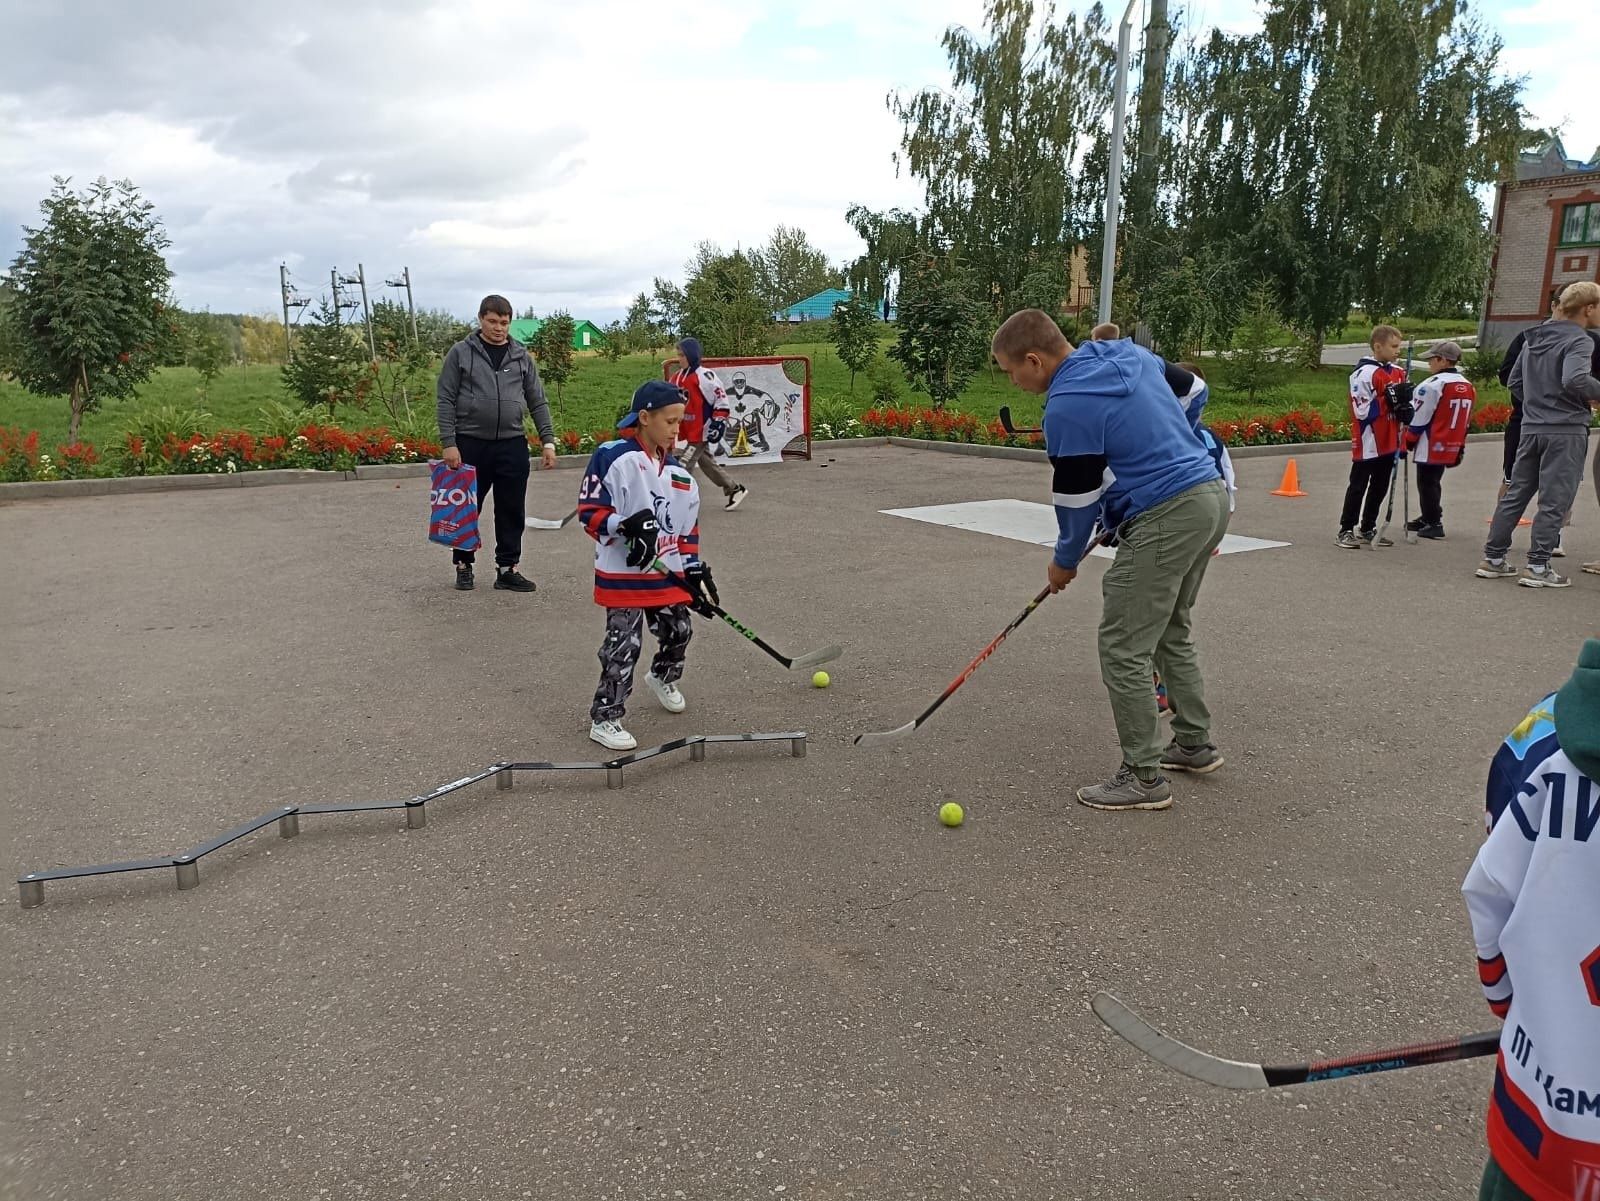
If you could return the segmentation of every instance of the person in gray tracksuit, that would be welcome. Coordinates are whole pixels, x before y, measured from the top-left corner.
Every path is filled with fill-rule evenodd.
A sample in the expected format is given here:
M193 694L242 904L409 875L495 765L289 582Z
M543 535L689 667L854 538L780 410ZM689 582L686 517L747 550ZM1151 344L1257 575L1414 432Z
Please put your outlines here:
M541 440L543 468L554 469L556 460L553 425L537 367L527 350L509 335L512 306L503 296L489 295L480 304L478 329L454 345L445 356L437 384L437 416L444 462L453 469L465 463L475 467L480 520L491 489L498 487L494 509L496 589L531 593L537 586L518 572L525 520L530 458L524 420L531 414ZM454 550L457 589L472 590L474 551Z
M1477 576L1484 578L1517 577L1520 584L1536 588L1567 587L1571 581L1550 566L1550 557L1559 540L1562 523L1575 500L1582 477L1593 408L1600 407L1600 382L1591 371L1594 345L1587 331L1600 325L1600 284L1581 282L1564 289L1553 319L1527 331L1524 350L1510 373L1509 386L1523 397L1523 429L1509 487L1497 506ZM1520 574L1505 561L1516 525L1536 494L1539 500L1526 567Z

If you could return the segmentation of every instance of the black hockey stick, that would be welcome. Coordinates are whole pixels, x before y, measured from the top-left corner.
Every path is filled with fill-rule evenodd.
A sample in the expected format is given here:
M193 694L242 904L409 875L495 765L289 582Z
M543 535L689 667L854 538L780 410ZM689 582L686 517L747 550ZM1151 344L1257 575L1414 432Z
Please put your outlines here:
M554 530L563 528L577 517L578 509L574 510L559 520L530 517L525 518L525 527L531 529Z
M1387 544L1393 546L1393 541L1388 539L1388 532L1394 516L1394 497L1396 485L1401 474L1400 463L1395 463L1392 468L1391 480L1388 491L1387 506L1383 524L1374 543L1374 548ZM1409 385L1413 343L1408 343L1405 370L1405 381ZM1406 474L1406 492L1405 503L1406 521L1409 522L1409 473L1407 469ZM1403 461L1405 457L1403 449L1404 431L1397 434L1401 441L1402 449L1396 452L1396 458Z
M705 605L713 611L716 616L767 654L781 663L788 669L814 667L838 658L842 655L842 648L835 645L794 657L785 656L778 651L708 598L704 598ZM693 594L686 580L670 571L659 558L652 563L652 569L660 572L679 587Z
M1013 425L1011 414L1008 406L1000 406L998 417L1002 427L1007 434L1013 436L1042 434L1042 428L1019 428Z
M1019 614L979 653L942 693L914 720L892 730L859 734L854 737L853 744L857 746L876 746L886 743L916 730L971 677L1007 636L1022 624L1052 593L1048 586L1037 594Z
M1187 1076L1215 1086L1234 1089L1256 1089L1281 1087L1494 1055L1499 1048L1501 1033L1492 1031L1424 1044L1403 1046L1332 1059L1292 1065L1273 1066L1229 1060L1207 1054L1166 1035L1143 1020L1109 992L1096 992L1090 1005L1098 1018L1111 1030L1151 1058Z

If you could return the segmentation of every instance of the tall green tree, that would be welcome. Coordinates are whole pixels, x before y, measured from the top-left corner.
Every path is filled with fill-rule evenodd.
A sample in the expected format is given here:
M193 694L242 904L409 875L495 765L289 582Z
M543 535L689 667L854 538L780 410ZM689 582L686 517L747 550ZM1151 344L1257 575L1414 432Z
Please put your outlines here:
M435 356L442 356L457 342L467 337L472 327L444 309L419 309L415 312L419 343Z
M762 290L755 266L741 250L700 260L698 273L689 279L684 289L683 331L698 337L707 355L738 356L770 354L774 345L772 310Z
M66 396L70 410L70 440L77 442L83 413L95 410L104 397L129 397L159 363L164 347L178 332L178 324L167 297L170 273L163 253L170 243L153 208L130 181L97 180L81 194L71 189L68 180L57 176L53 190L40 207L45 219L39 227L24 227L24 245L11 264L7 281L14 294L5 311L14 370L25 388L40 396Z
M987 0L985 42L964 28L950 27L942 40L952 74L949 89L925 89L909 97L891 93L887 104L903 128L896 164L923 182L932 244L958 249L995 308L1009 311L1022 281L1045 255L1058 257L1097 221L1104 181L1077 172L1081 156L1094 139L1108 110L1113 57L1102 7L1095 3L1081 19L1073 13L1058 21L1048 0L1037 10L1031 0Z
M913 389L928 394L934 408L940 409L960 394L987 357L988 308L977 296L978 286L971 271L952 256L927 256L908 261L904 267L896 323L897 341L887 354L899 363Z
M831 338L841 361L850 371L850 389L853 394L855 374L867 370L878 353L878 319L873 305L863 297L853 296L850 300L836 304L833 309L831 323Z
M838 287L842 281L841 273L832 266L823 252L812 245L805 230L779 225L766 244L751 255L761 289L767 297L774 312L826 289Z
M1271 282L1261 279L1248 290L1241 312L1235 347L1222 361L1222 383L1225 390L1242 396L1251 404L1287 379L1290 369L1286 350L1279 345L1279 337L1283 331L1278 312L1278 300Z
M656 319L655 306L650 293L642 291L633 299L623 320L629 346L634 349L655 351L666 345L669 335Z
M530 347L543 381L554 386L558 403L562 400L564 384L571 379L576 369L574 350L575 321L569 311L562 309L553 313L542 323Z
M865 245L864 253L846 268L846 283L856 295L863 297L876 305L882 320L889 319L903 264L924 244L918 217L899 209L876 212L858 204L847 209L846 219Z
M201 380L201 394L208 399L210 386L234 357L219 323L206 313L185 314L186 338L185 364L195 369Z
M286 391L301 407L326 406L330 413L343 404L360 408L365 403L370 374L367 347L350 326L341 323L329 299L323 296L313 317L301 322L295 338L293 359L281 369L282 380Z
M1455 0L1266 0L1262 32L1243 38L1216 33L1182 57L1168 104L1173 226L1184 243L1173 254L1195 253L1198 246L1222 247L1238 258L1247 275L1264 274L1274 282L1286 317L1306 335L1313 354L1357 303L1379 312L1444 305L1479 294L1488 236L1477 191L1508 175L1526 138L1517 85L1500 74L1500 43Z
M662 336L662 344L683 335L686 304L685 290L669 280L654 277L650 301L650 319Z

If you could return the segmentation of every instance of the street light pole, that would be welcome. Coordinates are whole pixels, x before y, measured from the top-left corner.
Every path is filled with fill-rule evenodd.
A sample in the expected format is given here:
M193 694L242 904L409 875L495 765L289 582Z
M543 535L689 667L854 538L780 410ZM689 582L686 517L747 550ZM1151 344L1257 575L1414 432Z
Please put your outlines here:
M1112 287L1116 264L1117 234L1121 196L1121 180L1124 158L1127 92L1131 37L1134 12L1140 0L1130 0L1119 28L1116 67L1112 135L1107 185L1104 244L1102 254L1099 307L1099 323L1109 322L1111 317Z

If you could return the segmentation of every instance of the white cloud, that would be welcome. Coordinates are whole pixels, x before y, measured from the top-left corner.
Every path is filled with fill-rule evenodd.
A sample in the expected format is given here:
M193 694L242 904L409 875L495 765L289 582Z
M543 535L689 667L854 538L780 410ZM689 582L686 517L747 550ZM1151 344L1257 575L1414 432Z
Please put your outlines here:
M55 174L130 176L156 205L172 235L176 285L185 304L268 312L277 305L277 262L287 261L303 289L314 292L331 267L363 263L372 279L410 265L421 303L466 311L488 289L542 309L563 305L603 321L655 275L677 277L697 241L753 245L780 223L801 226L838 261L859 250L843 214L850 203L915 205L920 190L890 163L900 131L883 104L888 91L945 82L940 36L947 24L982 25L983 0L810 0L802 5L711 0L680 8L646 0L471 0L353 0L281 10L169 0L82 0L67 19L46 0L10 0L7 68L0 89L0 257L7 260ZM1530 71L1530 104L1543 122L1571 113L1570 151L1585 154L1597 139L1578 66L1565 67L1518 39L1507 60ZM1207 0L1195 17L1239 29L1255 22L1248 0Z

